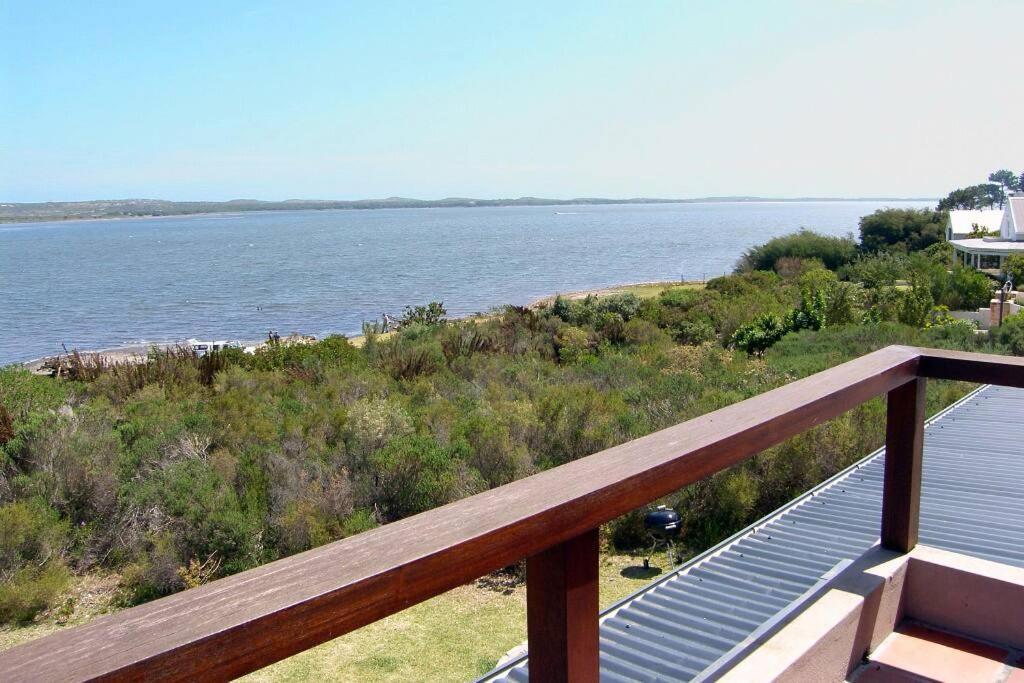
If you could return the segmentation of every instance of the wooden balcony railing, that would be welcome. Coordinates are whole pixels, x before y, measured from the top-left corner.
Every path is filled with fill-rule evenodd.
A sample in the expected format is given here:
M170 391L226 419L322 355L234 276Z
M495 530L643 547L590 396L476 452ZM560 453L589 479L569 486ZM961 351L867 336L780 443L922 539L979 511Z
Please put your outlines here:
M917 543L926 378L952 379L1024 387L1024 359L892 346L709 414L536 475L403 520L73 628L0 653L0 680L221 680L250 672L387 616L526 557L531 680L596 682L598 673L598 526L605 522L728 467L881 394L888 394L887 450L881 535L884 546L906 552Z

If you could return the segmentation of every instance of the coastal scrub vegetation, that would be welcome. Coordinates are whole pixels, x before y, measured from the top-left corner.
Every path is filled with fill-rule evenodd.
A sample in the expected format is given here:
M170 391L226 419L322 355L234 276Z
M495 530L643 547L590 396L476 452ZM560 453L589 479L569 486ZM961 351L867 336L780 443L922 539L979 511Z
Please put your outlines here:
M233 349L199 358L187 350L154 351L143 365L109 364L79 359L70 378L53 379L8 366L0 376L0 621L22 623L59 604L69 578L95 570L118 575L123 604L145 601L363 531L576 459L733 403L892 343L1024 353L1024 326L1012 321L986 341L947 310L981 304L992 288L984 276L964 268L947 269L947 244L933 242L930 218L889 214L864 219L861 244L802 231L747 252L736 274L709 280L704 288L671 287L644 299L630 293L575 299L559 297L543 307L504 307L481 319L450 321L440 303L408 308L397 333L369 334L360 348L339 335L308 345L270 344L251 356ZM681 510L686 547L695 552L726 536L876 448L883 440L884 404L878 399L661 501ZM604 541L622 551L647 545L639 510L605 526ZM934 411L965 393L965 384L929 383L929 408ZM865 234L886 235L878 220L898 224L873 250L863 248Z

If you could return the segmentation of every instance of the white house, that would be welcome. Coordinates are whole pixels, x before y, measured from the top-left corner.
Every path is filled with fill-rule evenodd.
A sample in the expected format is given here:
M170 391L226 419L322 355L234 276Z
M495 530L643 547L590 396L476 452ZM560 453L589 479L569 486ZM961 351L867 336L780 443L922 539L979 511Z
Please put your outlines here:
M954 259L958 259L963 264L986 270L1003 270L1005 257L1014 254L1024 254L1024 193L1018 193L1008 197L1002 210L989 210L969 211L959 210L951 211L947 228L947 236L954 249ZM966 237L976 226L990 232L998 230L998 236L984 237Z
M1004 210L996 209L987 209L983 210L950 210L948 216L946 237L949 241L967 238L970 233L979 228L987 232L993 232L999 229L1003 218Z

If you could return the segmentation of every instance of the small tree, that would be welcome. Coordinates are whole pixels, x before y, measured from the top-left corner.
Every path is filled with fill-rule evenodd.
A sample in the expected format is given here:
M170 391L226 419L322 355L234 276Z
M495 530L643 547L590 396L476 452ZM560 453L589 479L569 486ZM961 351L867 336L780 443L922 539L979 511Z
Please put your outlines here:
M901 292L901 297L897 316L899 321L904 324L919 328L924 326L934 305L934 300L927 282L914 281L910 290Z
M739 328L733 335L731 340L733 345L752 355L761 355L784 336L789 331L785 321L774 313L768 313L761 316L750 323Z
M1019 286L1024 285L1024 255L1014 254L1007 257L1004 264L1004 269L1008 278L1012 280L1015 286Z
M434 301L424 306L406 306L400 322L401 327L417 324L428 326L436 326L444 323L447 312L442 303Z

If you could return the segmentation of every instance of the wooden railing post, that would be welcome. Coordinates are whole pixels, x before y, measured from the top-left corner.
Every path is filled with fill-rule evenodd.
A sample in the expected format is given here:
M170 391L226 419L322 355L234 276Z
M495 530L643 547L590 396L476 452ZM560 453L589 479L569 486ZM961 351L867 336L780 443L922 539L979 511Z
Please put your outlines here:
M908 552L917 544L918 536L923 452L926 379L918 378L889 391L887 397L886 451L882 509L881 542L883 547L902 552Z
M530 681L548 683L597 682L599 675L598 529L594 529L528 558L527 563L527 613Z

